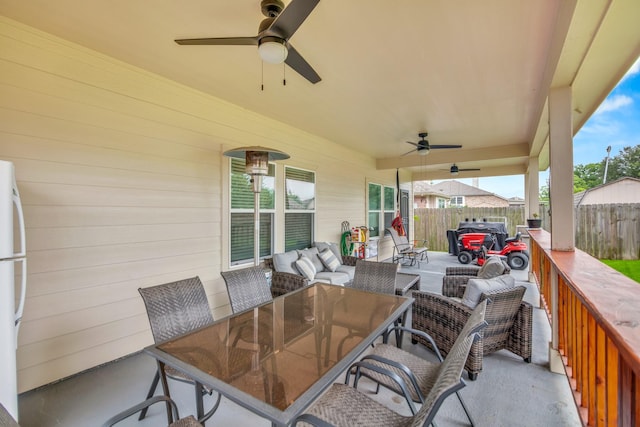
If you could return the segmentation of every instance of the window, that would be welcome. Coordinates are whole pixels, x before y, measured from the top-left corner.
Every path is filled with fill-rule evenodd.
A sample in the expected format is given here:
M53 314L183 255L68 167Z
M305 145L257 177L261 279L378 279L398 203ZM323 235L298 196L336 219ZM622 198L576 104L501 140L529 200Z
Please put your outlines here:
M289 167L285 167L285 241L285 251L310 247L314 239L315 199L315 173L313 172Z
M455 196L450 198L450 206L464 206L464 197L462 196Z
M383 186L379 184L368 183L368 215L369 237L380 237L382 233L379 231L391 226L395 213L395 188Z
M245 160L232 158L230 170L230 193L231 197L230 210L230 259L231 265L235 265L253 262L254 258L254 195L252 188L251 177L245 173ZM268 175L262 178L262 191L260 195L260 258L273 254L273 227L275 208L275 166L270 163Z
M445 208L446 206L446 199L442 198L437 198L437 208Z

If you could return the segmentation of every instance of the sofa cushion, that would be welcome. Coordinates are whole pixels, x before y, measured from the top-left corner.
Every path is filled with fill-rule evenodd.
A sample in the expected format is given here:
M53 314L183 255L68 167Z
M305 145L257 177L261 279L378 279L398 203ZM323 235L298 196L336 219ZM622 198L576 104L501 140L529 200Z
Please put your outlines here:
M301 256L306 256L313 264L317 272L324 271L324 266L319 257L318 248L314 247L302 250L298 250L298 254Z
M326 270L333 272L341 265L333 252L328 248L326 248L319 253L319 257Z
M292 250L284 253L274 254L273 257L273 263L275 271L280 272L293 273L291 274L301 275L300 271L296 268L295 263L298 260L299 256L296 250Z
M323 271L317 273L315 279L321 281L336 285L343 285L347 283L351 280L348 274L336 271L336 272Z
M476 307L480 300L481 294L486 292L509 288L513 288L515 285L515 279L509 275L503 275L489 279L469 279L461 302L472 309Z
M294 263L303 276L309 280L313 280L316 276L316 268L308 257L304 256L300 256L300 258Z
M331 250L336 257L340 264L342 264L342 256L338 246L336 243L328 242L315 242L314 241L313 246L317 248L319 252L320 253L327 248Z
M353 280L355 273L355 266L343 265L337 266L336 272L344 273L348 275L349 277L349 281Z
M477 277L481 279L490 279L499 276L503 274L505 269L504 265L499 257L494 256L492 257L488 257L487 259L478 272Z

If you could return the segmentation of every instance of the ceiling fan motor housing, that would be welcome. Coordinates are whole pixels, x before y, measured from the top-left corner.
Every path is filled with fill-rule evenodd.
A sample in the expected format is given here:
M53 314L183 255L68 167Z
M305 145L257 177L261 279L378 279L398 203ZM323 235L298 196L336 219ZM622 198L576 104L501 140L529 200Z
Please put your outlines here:
M281 13L284 8L284 3L280 0L262 0L261 5L261 10L263 14L269 18L275 18Z

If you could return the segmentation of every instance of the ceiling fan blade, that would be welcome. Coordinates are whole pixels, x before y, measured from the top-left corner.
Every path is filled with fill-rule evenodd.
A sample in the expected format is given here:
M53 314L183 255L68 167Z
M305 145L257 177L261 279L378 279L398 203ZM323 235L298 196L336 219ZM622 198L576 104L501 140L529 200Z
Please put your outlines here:
M209 38L181 39L174 40L178 45L258 45L258 38L254 36L255 37L231 37Z
M459 171L478 171L482 169L477 168L467 168L465 169L459 169Z
M401 155L402 156L404 156L418 151L418 148L411 150Z
M405 142L414 146L417 148L420 148L421 146L422 145L409 141L405 141Z
M288 50L288 54L285 63L313 84L317 83L322 80L319 75L315 71L299 53L291 45L287 43Z
M286 8L282 11L265 31L265 35L275 36L287 40L293 35L319 2L319 0L292 0Z
M437 145L431 144L428 146L432 149L443 149L458 148L462 148L462 145Z

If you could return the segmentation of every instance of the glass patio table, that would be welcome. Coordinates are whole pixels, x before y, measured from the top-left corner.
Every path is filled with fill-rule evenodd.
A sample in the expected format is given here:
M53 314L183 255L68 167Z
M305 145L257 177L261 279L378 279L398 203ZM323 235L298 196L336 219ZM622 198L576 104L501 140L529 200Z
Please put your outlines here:
M164 370L167 365L184 372L196 381L214 390L243 407L269 420L275 425L286 426L344 372L370 344L398 318L406 319L406 314L413 301L410 297L373 293L329 284L315 283L309 286L276 298L271 302L217 321L210 325L159 344L145 348L145 352L158 360L164 391L168 395ZM339 324L333 324L334 311L341 311Z

